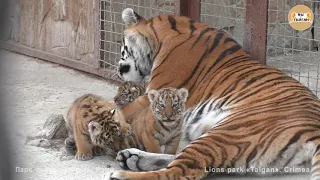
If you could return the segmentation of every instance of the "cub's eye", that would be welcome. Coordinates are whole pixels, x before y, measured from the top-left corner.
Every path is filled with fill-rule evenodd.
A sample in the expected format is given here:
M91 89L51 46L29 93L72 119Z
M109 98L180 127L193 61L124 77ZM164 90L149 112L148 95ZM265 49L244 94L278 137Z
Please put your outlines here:
M173 104L173 108L177 108L179 104L178 103L178 102L174 103Z
M157 105L159 109L160 109L164 108L164 104L159 103L158 105Z

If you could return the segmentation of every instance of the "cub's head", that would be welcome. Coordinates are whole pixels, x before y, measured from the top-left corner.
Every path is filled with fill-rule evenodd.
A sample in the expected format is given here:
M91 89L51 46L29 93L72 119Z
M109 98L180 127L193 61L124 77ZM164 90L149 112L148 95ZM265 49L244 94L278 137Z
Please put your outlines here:
M181 119L182 113L184 112L185 108L185 104L187 100L188 94L188 90L184 88L179 89L171 88L161 88L163 89L155 90L151 90L148 92L148 96L152 109L153 114L157 120L159 120L165 123L169 123L170 124L177 120L177 119Z
M115 117L116 111L114 108L113 110L107 111L100 115L100 116L97 120L89 122L88 127L88 129L92 144L99 147L107 149L115 150L119 150L117 145L119 142L121 133L120 130L120 123L115 120Z
M147 32L149 20L147 20L139 15L131 8L123 9L122 18L126 26L126 28L123 33L123 37L121 49L121 58L118 65L118 73L120 77L125 81L131 81L137 83L141 83L145 81L146 76L150 75L151 70L153 65L152 61L154 54L154 44L152 39L149 33Z
M129 81L126 81L128 82L124 82L121 86L119 86L116 96L114 97L114 101L117 106L121 108L125 106L127 104L133 101L137 98L145 93L145 88L142 86Z

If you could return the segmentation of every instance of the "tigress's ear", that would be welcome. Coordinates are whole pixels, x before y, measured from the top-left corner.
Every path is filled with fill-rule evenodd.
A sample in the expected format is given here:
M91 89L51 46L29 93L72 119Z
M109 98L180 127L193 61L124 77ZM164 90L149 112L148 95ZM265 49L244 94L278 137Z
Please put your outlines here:
M156 90L152 90L148 91L148 96L149 100L151 103L155 101L155 99L159 96L159 92Z
M180 88L178 91L178 95L179 95L182 101L182 102L186 102L189 94L187 89L185 88Z
M122 18L125 23L125 24L127 27L132 25L137 24L142 20L145 19L138 14L132 9L131 8L127 8L123 10L122 14Z

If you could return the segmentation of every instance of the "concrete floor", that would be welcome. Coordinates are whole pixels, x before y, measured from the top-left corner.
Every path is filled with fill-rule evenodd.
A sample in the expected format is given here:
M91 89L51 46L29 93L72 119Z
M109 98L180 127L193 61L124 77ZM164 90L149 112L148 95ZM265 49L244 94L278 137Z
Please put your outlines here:
M80 180L96 180L101 179L104 174L119 169L119 167L111 158L106 156L96 157L89 161L83 162L77 161L72 158L66 156L63 149L47 149L26 145L26 140L28 136L32 136L41 128L47 117L51 114L61 114L65 115L69 106L74 99L86 93L93 93L101 96L110 99L114 96L116 91L114 86L103 80L90 75L33 58L5 51L1 51L2 60L6 63L1 63L6 75L4 84L1 88L1 92L6 98L6 104L5 109L10 115L7 121L11 144L9 147L11 155L15 160L12 167L15 175L15 179L41 180L66 179L71 180L75 179ZM207 179L227 180L228 179L255 179L278 180L302 180L309 179L309 175L303 174L293 174L282 176L270 177L240 176L211 176ZM24 171L32 171L30 172L22 172L22 167Z

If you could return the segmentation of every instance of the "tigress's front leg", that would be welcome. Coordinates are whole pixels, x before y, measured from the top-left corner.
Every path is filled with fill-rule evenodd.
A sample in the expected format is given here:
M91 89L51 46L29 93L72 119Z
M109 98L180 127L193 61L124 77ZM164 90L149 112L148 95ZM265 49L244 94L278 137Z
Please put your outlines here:
M149 171L158 170L164 168L171 162L175 159L176 155L163 154L153 153L142 151L138 149L132 148L124 150L123 150L119 152L116 159L119 163L121 168L125 169L129 169L133 171Z
M189 180L187 179L199 180L207 176L208 173L201 169L190 169L186 175L184 171L184 170L178 167L173 167L169 169L164 169L156 171L142 172L119 171L108 174L104 179L107 180Z
M187 146L184 150L180 152L172 162L165 168L157 171L141 172L136 172L122 171L111 173L107 178L111 180L173 180L171 179L182 180L191 179L198 180L202 179L207 176L209 172L206 168L215 168L224 167L224 164L230 164L231 162L229 158L222 158L230 156L229 151L227 153L226 149L220 141L216 142L214 137L219 136L224 139L221 134L213 134L213 130L211 132L207 133L206 136L199 138L192 143ZM238 149L234 148L231 153L236 151Z

